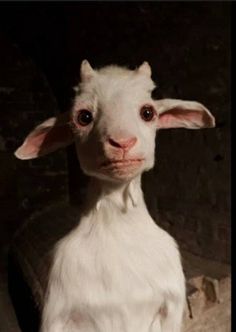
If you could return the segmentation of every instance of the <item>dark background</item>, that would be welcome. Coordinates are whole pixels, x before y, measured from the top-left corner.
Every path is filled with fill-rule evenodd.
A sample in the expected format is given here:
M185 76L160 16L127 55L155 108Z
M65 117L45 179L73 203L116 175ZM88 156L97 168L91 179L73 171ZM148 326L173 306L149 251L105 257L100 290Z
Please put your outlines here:
M80 3L70 2L32 3L0 3L0 216L1 248L6 252L12 234L33 211L48 206L54 201L69 200L74 204L82 198L87 179L82 175L76 159L73 146L38 160L19 162L12 154L33 127L54 114L68 110L73 98L73 88L79 80L79 69L82 59L88 59L93 67L114 63L134 68L146 60L152 65L153 79L158 83L158 89L155 93L156 98L164 97L196 100L208 107L216 118L218 128L199 131L189 131L182 129L163 131L158 134L157 141L156 166L152 171L144 175L143 186L147 203L152 215L158 223L176 238L181 248L211 259L226 262L230 261L230 10L231 4L226 2L114 2Z

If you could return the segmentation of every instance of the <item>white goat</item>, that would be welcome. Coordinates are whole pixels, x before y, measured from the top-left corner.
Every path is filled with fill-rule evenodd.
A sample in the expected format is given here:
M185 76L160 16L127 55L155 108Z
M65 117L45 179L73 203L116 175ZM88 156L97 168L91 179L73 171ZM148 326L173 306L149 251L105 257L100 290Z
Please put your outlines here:
M87 203L78 226L60 241L56 247L43 313L41 331L48 332L180 332L185 303L185 283L179 251L173 238L154 223L146 208L140 184L142 173L152 168L154 164L155 136L157 129L182 127L192 129L214 126L214 116L200 103L173 99L153 100L150 93L155 86L151 78L151 69L147 61L134 71L111 65L95 71L85 59L81 65L81 82L78 87L72 110L55 118L47 120L33 130L15 154L19 159L32 159L46 154L75 141L78 157L83 171L92 177L88 192Z

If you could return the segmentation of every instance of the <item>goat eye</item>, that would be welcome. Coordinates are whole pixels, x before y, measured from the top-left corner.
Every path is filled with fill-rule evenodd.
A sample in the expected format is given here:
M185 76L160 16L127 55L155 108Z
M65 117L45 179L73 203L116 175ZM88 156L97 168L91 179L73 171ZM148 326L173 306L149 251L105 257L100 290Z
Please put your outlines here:
M83 109L84 110L80 110L77 116L76 121L79 125L84 126L86 126L90 124L93 120L93 116L91 112L89 110Z
M149 105L146 105L142 107L140 111L140 115L143 120L147 122L152 121L152 119L153 119L155 115L155 111L153 107Z

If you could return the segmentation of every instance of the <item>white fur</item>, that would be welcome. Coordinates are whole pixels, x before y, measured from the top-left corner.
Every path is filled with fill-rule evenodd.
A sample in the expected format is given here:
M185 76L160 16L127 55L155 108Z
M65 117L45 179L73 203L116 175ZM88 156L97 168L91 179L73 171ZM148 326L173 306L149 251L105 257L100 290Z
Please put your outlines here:
M145 205L139 183L135 178L128 186L133 185L136 196L133 200L137 203L136 207L129 195L125 195L125 190L130 190L125 186L119 187L107 193L103 191L108 189L101 187L101 193L94 193L94 183L91 187L90 199L97 201L100 200L100 206L96 210L96 205L82 218L79 226L63 239L57 246L54 263L51 274L48 295L44 311L43 332L110 332L138 332L163 332L180 332L182 316L185 302L185 284L178 250L175 242L168 234L157 226L150 217ZM103 184L96 182L96 188Z
M154 164L155 137L157 128L183 127L191 129L214 126L214 118L204 106L198 103L166 99L157 102L151 98L151 92L155 86L151 78L151 69L146 61L134 71L112 65L95 71L87 61L83 61L81 67L81 82L78 87L70 118L80 164L85 173L92 177L81 219L75 229L58 243L50 275L47 293L44 304L41 332L180 332L185 300L185 282L178 248L172 237L154 223L147 210L140 185L142 172L149 170ZM25 142L17 151L17 158L30 159L53 151L58 148L57 134L51 142L49 133L53 134L53 129L61 130L70 143L71 135L65 134L68 129L67 116L54 122L50 120L41 126L39 139L37 127L27 138ZM76 119L83 109L89 110L93 116L93 120L88 126L81 126ZM154 111L153 121L145 122L139 114L143 105L152 106ZM132 140L132 145L114 146L110 139L121 144Z

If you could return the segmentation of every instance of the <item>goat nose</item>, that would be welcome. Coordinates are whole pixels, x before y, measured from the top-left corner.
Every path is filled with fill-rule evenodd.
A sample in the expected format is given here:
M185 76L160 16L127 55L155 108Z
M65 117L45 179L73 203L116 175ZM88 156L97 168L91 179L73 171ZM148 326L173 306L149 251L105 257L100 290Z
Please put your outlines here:
M129 138L121 138L117 139L109 138L108 141L110 145L114 147L119 148L126 150L130 150L135 144L137 140L137 138L136 137L133 137Z

